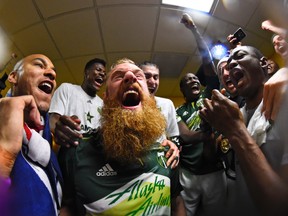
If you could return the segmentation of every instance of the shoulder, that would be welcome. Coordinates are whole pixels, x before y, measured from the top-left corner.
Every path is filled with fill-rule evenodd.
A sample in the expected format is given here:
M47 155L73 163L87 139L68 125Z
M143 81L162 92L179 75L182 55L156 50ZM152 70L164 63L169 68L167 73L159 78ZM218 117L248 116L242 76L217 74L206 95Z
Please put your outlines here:
M166 106L169 105L173 105L174 106L173 102L170 100L171 99L161 97L155 96L155 98L157 105L161 105L165 104Z
M182 110L186 110L187 104L185 104L187 103L183 104L177 107L176 110L177 112Z
M69 83L63 83L57 88L55 93L60 91L61 92L71 91L73 89L78 89L79 87L82 88L78 85L77 85Z

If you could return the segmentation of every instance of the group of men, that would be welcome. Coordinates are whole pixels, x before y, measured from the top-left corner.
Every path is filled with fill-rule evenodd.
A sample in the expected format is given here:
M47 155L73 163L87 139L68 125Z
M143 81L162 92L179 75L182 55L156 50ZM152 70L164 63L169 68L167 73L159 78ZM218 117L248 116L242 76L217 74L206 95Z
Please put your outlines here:
M116 62L106 75L106 62L100 59L93 59L86 64L84 71L84 80L81 86L66 83L61 85L52 96L56 88L56 74L54 66L50 59L43 55L36 54L25 57L16 64L8 79L11 84L12 97L0 99L0 182L0 208L4 215L60 215L92 215L218 215L221 210L229 215L271 215L275 212L279 215L287 215L288 189L287 185L288 173L288 161L287 134L284 130L287 118L285 111L286 98L281 98L282 104L276 100L274 108L263 116L262 112L267 106L266 92L283 92L284 88L278 89L266 85L268 61L256 48L248 46L237 46L225 61L225 65L218 64L218 74L220 82L232 96L239 96L245 99L245 105L241 108L218 91L217 74L209 51L191 18L185 14L182 18L182 22L194 35L201 55L207 87L202 95L199 78L190 72L181 79L180 87L186 102L176 110L170 100L154 96L159 86L159 68L151 62L143 62L139 66L129 59L122 59ZM229 198L235 206L228 206L225 212L226 188L225 174L218 157L216 133L220 133L227 138L236 154L236 173L235 190ZM61 145L58 155L61 172L52 147L51 131L57 144ZM103 100L96 94L106 80L106 90ZM182 142L180 159L178 147L180 135ZM274 123L266 119L271 115ZM176 168L180 160L180 169Z

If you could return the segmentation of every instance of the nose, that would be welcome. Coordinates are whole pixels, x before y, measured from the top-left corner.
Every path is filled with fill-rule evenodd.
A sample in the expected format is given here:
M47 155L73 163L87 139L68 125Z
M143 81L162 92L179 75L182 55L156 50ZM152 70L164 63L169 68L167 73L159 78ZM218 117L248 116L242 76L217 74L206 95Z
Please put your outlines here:
M125 73L124 79L124 83L127 84L132 84L136 82L137 80L136 76L135 75L135 74L130 71L129 71Z
M103 78L107 77L106 76L106 75L105 71L99 71L99 75Z
M49 77L50 80L55 80L56 78L56 73L54 69L50 68L51 69L46 69L44 73L45 76Z
M236 61L232 59L228 64L228 66L227 67L229 72L231 72L229 71L237 66L237 62Z
M146 77L146 79L147 83L152 84L154 83L154 81L153 77L151 77L147 79Z
M223 69L223 76L229 76L229 70L225 69Z

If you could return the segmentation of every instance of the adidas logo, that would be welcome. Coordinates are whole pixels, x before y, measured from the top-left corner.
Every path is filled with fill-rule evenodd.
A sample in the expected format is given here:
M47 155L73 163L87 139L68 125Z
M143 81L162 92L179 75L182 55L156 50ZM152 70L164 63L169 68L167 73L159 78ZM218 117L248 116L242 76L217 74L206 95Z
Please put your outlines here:
M101 169L100 168L98 172L96 172L96 176L113 176L117 175L117 172L114 171L111 166L107 163L108 164L104 165Z

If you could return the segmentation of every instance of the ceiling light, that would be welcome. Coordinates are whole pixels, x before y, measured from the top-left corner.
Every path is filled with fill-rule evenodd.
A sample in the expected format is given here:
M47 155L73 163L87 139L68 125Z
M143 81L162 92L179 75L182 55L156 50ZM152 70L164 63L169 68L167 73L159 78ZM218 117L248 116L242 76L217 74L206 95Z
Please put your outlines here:
M220 60L221 59L225 56L227 56L228 51L227 47L223 44L222 43L218 43L214 45L211 49L211 51L210 49L212 55L214 59Z
M162 0L162 4L167 4L182 7L188 8L204 12L209 13L213 5L214 1L215 0Z

